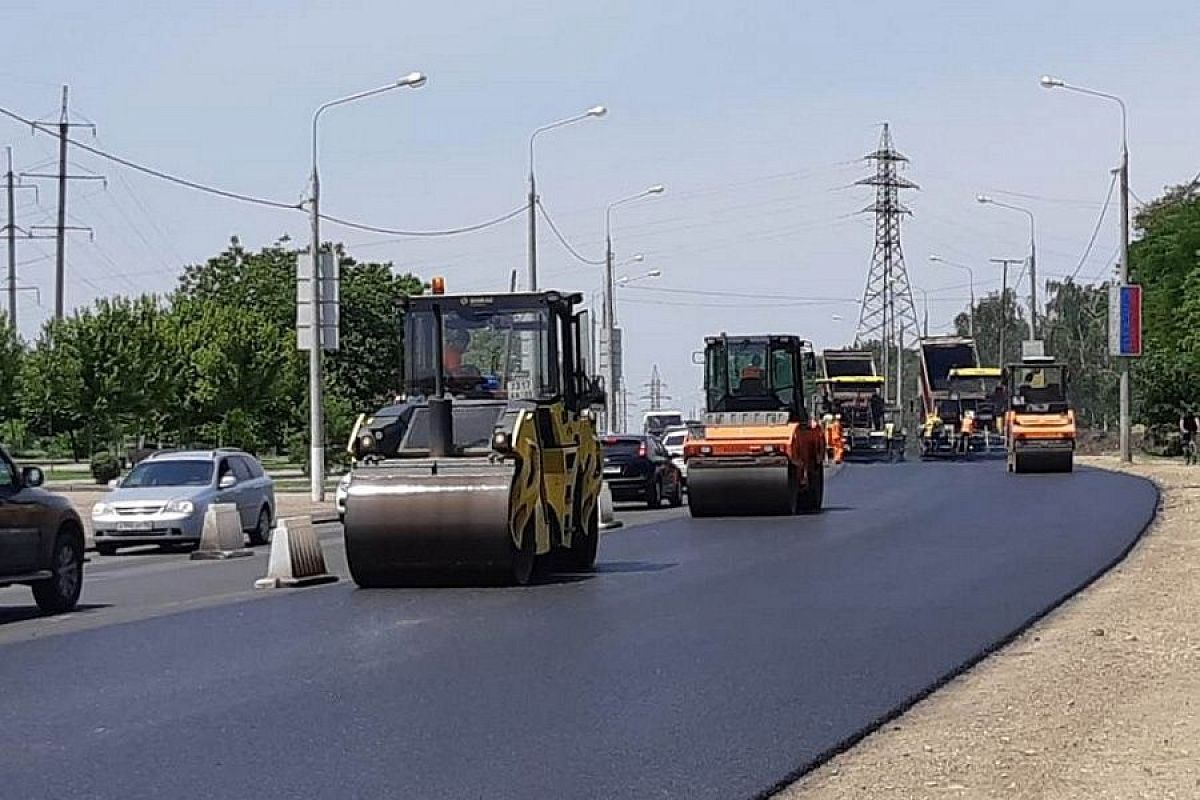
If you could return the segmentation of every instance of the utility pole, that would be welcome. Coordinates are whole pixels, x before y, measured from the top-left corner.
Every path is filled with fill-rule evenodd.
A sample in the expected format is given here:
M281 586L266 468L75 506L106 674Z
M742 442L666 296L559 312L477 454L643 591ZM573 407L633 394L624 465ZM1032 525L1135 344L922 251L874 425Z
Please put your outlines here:
M1127 137L1124 132L1125 124L1123 115L1123 130L1121 160L1119 170L1120 194L1120 220L1121 228L1120 251L1120 286L1127 286L1129 282L1129 182ZM1132 463L1131 438L1131 398L1130 357L1122 356L1117 359L1119 363L1119 438L1120 457L1123 463ZM1124 104L1121 109L1124 115Z
M67 231L85 231L94 236L90 227L67 225L67 186L69 180L106 180L102 175L68 175L68 151L69 135L72 128L79 127L89 128L95 134L95 126L90 123L75 123L70 121L68 106L68 86L64 85L62 89L60 119L56 126L34 122L34 127L53 134L59 139L59 164L57 174L22 173L23 177L50 179L56 180L58 192L57 223L54 227L56 242L55 291L55 320L62 320L65 308L65 244ZM49 230L48 226L33 226L31 230Z
M990 262L1001 264L1002 268L1001 315L999 328L998 359L998 366L1003 368L1007 359L1005 355L1005 342L1006 330L1009 317L1007 297L1009 264L1020 264L1024 259L990 258Z
M902 402L899 381L902 371L897 365L896 380L892 381L892 352L896 351L896 365L903 356L898 333L906 326L920 331L900 240L901 218L912 212L899 201L899 189L919 189L916 184L898 175L900 165L908 163L909 159L893 148L889 123L884 123L878 149L866 155L866 160L875 162L876 174L860 180L856 184L874 186L876 191L876 201L862 211L875 214L875 246L862 303L855 345L878 340L882 351L883 372L886 380L894 384L893 395L897 406Z
M2 229L6 234L8 253L7 293L8 297L8 322L13 329L17 330L17 293L27 288L18 286L16 255L16 241L18 232L22 233L22 238L45 238L19 228L16 223L15 210L15 191L21 189L31 189L37 192L36 185L22 185L17 183L12 164L12 147L7 147L6 193L7 205L7 223Z

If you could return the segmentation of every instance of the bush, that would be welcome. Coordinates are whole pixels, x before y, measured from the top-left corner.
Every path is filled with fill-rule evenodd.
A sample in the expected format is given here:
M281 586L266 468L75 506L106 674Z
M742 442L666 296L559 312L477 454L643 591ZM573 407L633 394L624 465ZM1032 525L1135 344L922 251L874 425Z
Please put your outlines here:
M101 452L93 455L90 463L91 473L97 484L103 485L119 477L121 472L120 463L114 455L108 452Z

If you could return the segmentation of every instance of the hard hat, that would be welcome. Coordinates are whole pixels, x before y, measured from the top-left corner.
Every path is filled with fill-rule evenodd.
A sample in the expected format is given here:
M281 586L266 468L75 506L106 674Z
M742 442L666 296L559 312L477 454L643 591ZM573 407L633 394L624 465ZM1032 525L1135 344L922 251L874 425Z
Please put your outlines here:
M835 415L835 419L840 420L842 417L843 416L839 413Z
M833 415L828 413L826 413L822 418L823 423L824 422L831 422L833 419Z

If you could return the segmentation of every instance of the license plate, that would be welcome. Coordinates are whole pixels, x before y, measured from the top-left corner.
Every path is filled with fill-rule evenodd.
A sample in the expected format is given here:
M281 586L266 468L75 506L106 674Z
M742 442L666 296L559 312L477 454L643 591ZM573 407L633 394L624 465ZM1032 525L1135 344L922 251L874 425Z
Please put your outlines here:
M125 521L117 523L117 530L121 532L142 531L146 531L153 530L153 523L149 521Z
M613 466L611 467L604 467L603 474L606 475L620 475L623 469L619 466Z

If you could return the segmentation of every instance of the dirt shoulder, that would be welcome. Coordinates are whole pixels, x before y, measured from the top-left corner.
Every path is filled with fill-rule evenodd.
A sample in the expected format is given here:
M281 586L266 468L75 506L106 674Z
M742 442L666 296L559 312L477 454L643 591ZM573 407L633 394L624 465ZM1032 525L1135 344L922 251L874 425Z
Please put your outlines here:
M783 800L897 798L1077 798L1089 800L1200 798L1200 469L1158 461L1123 467L1115 457L1079 458L1080 463L1139 474L1155 480L1163 491L1160 516L1123 563L1005 647L845 753L812 772L777 796Z

